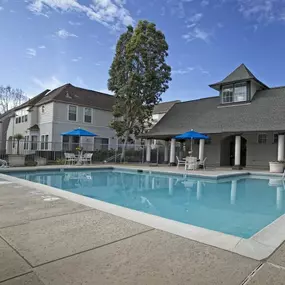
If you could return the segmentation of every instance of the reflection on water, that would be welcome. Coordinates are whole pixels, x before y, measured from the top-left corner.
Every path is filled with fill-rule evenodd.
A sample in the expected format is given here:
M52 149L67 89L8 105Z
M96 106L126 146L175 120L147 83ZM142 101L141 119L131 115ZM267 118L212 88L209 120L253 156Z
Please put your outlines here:
M152 173L142 173L111 170L93 170L95 171L37 172L10 174L12 175L32 181L48 185L96 199L174 220L246 238L251 236L273 221L285 212L284 203L284 185L280 179L265 179L245 177L228 180L218 181L211 179L202 179L179 176L174 176Z

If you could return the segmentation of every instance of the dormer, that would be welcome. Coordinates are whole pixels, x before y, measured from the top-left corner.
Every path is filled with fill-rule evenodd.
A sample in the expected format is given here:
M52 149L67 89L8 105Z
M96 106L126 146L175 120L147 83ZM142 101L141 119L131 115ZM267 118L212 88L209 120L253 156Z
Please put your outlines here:
M244 64L242 64L237 68L230 74L226 78L219 82L214 84L211 84L210 87L220 92L221 104L224 105L244 103L250 102L254 96L257 91L261 90L270 89L265 84L258 80Z

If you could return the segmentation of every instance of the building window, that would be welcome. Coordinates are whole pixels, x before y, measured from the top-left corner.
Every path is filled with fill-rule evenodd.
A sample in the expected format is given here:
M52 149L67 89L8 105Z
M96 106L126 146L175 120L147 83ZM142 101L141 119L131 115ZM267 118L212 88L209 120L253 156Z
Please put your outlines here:
M21 117L18 117L18 123L21 123Z
M16 118L16 124L20 123L19 122L19 118L17 116Z
M267 142L267 134L258 134L258 144L266 144Z
M222 101L223 105L225 103L242 102L247 101L248 93L247 83L235 83L237 84L227 85L222 87Z
M31 136L31 150L37 150L37 136Z
M22 120L21 118L22 122L25 122L25 116L22 116Z
M69 121L77 121L77 107L75 106L69 105L69 110L68 117Z
M41 112L44 113L45 113L45 108L44 104L41 108Z
M45 135L45 150L48 150L50 148L48 147L49 141L49 136L47 135Z
M48 150L48 137L50 136L46 135L42 135L41 138L41 150Z
M28 149L29 141L29 136L25 136L24 139L24 149L27 150Z
M273 143L276 144L278 143L278 135L276 132L273 136Z
M41 150L44 150L44 137L46 136L42 135L41 138Z
M84 122L87 123L91 123L92 121L92 109L90 108L84 108Z
M25 122L29 121L28 120L28 115L25 115Z

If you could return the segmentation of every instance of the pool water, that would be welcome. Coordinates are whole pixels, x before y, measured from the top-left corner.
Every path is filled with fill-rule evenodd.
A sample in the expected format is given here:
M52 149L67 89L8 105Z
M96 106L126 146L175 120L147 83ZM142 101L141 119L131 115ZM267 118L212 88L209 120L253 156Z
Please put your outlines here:
M283 181L277 178L246 176L234 177L222 180L198 178L187 176L145 172L139 173L135 171L129 171L113 169L101 170L51 171L25 172L9 173L9 175L54 187L106 202L180 222L197 226L245 238L250 237L275 220L285 212L284 191Z

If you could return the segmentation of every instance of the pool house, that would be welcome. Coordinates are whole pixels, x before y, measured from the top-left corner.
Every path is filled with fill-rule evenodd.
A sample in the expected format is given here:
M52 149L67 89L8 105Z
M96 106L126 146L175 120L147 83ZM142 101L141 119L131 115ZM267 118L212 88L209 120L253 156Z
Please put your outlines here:
M146 140L147 149L146 160L151 161L152 139L163 141L164 147L164 161L173 165L177 162L176 156L181 156L181 149L185 148L184 143L178 142L174 137L192 129L198 132L208 135L210 139L196 141L193 148L193 154L202 161L206 156L208 165L214 166L231 167L238 169L245 167L262 168L268 168L269 162L274 161L284 161L285 105L285 87L277 87L271 88L256 78L246 66L242 64L224 79L209 86L219 92L218 96L176 103L162 119L147 133L142 135Z

